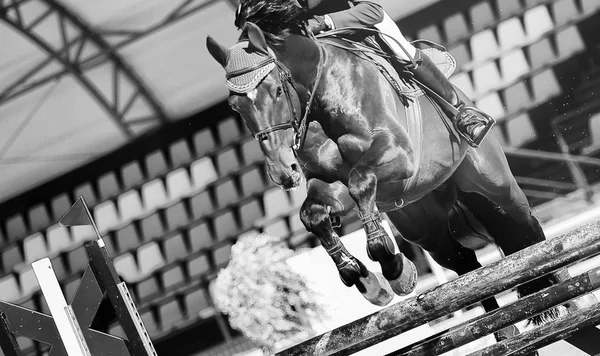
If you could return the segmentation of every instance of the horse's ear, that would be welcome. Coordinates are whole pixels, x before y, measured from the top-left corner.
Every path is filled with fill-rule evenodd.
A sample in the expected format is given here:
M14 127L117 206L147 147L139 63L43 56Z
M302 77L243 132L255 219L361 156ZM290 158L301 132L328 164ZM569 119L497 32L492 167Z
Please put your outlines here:
M251 22L247 22L246 26L248 39L249 39L249 44L248 49L252 51L256 51L257 52L262 53L268 56L269 55L268 46L264 34L260 28L255 24Z
M299 1L297 0L291 0L292 4L300 8L300 9L304 9L303 8Z
M230 51L226 48L218 43L211 37L207 35L206 45L209 52L212 56L221 66L225 67L228 61Z

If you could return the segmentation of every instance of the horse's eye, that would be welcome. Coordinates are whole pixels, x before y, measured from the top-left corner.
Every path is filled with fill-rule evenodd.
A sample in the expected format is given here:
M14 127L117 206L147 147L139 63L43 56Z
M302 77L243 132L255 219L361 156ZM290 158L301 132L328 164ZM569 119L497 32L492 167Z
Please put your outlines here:
M283 88L280 86L278 86L276 90L276 97L278 98L282 95L283 91Z

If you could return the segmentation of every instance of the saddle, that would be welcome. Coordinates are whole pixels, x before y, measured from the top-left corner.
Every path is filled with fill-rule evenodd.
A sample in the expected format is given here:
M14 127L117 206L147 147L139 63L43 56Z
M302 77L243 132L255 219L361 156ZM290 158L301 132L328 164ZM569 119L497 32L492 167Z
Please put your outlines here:
M416 63L408 61L393 60L391 50L387 49L378 30L366 28L342 28L323 33L315 36L316 41L324 43L346 50L375 65L396 91L404 105L408 106L412 99L425 94L415 83L411 81L412 75L408 68ZM456 60L444 47L434 42L423 40L412 41L412 45L419 46L448 79L456 69Z

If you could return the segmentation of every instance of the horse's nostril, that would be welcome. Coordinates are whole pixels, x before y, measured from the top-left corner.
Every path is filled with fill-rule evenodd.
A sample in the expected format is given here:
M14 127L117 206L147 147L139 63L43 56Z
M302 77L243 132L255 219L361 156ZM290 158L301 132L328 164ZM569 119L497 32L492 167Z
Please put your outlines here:
M295 163L294 162L291 166L292 170L295 172L299 172L298 165Z

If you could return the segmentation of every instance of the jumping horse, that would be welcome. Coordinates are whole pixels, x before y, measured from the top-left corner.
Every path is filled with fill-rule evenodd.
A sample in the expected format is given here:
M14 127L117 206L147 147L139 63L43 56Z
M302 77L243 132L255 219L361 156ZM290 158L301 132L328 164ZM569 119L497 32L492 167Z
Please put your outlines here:
M244 30L239 40L231 49L224 47L208 36L207 47L212 56L224 67L230 93L228 103L242 118L260 144L271 180L282 189L295 189L306 178L307 196L300 210L300 217L307 230L316 235L334 262L345 285L355 286L369 302L381 306L388 304L395 295L407 295L416 288L417 274L414 264L396 249L391 238L382 227L381 213L385 213L404 239L423 248L441 265L461 275L481 267L473 251L459 243L449 227L449 220L464 218L455 213L457 205L468 210L488 232L504 254L511 254L545 239L545 235L526 198L512 174L499 142L491 135L476 149L472 148L453 131L439 105L417 87L403 83L401 96L377 66L352 52L306 35L304 30L305 12L292 1L276 0L244 0L238 16ZM367 235L368 256L381 265L382 275L370 271L343 246L332 225L332 220L350 213L353 209L357 211ZM529 295L569 276L566 270L518 286L519 295ZM487 311L499 308L496 300L492 298L481 302ZM557 316L555 309L532 320L538 323ZM457 90L466 103L473 104L461 91Z

